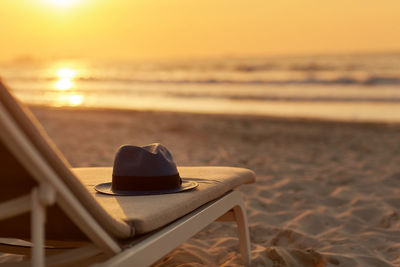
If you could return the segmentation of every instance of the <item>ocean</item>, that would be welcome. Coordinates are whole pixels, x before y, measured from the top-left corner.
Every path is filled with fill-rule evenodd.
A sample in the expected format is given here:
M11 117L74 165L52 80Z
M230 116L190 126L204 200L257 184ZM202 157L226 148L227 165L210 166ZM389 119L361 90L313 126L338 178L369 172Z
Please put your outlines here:
M218 113L313 118L335 120L393 122L400 122L400 53L372 54L252 57L247 58L229 57L209 59L144 61L114 61L56 60L43 62L35 61L20 61L0 64L0 76L20 100L28 104L60 107L64 106L75 107L131 109L205 113Z

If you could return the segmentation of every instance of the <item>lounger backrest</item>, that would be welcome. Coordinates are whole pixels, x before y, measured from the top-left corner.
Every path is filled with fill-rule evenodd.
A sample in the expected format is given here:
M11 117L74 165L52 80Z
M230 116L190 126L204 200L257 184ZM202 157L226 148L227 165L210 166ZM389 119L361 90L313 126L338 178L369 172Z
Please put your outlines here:
M113 237L119 239L127 238L132 236L133 230L128 224L113 217L104 210L89 193L86 189L71 171L68 163L52 142L31 112L10 93L0 80L0 107L11 117L21 132L25 134L28 140L56 174L58 179L60 179L98 223ZM37 183L37 179L30 173L10 150L6 144L9 141L3 132L7 129L0 129L0 202L28 194ZM50 239L59 240L81 240L86 238L75 225L71 221L65 213L61 210L59 206L55 205L50 208L47 216L46 237ZM1 221L0 222L0 237L16 237L25 239L30 237L29 222L29 214L28 214Z

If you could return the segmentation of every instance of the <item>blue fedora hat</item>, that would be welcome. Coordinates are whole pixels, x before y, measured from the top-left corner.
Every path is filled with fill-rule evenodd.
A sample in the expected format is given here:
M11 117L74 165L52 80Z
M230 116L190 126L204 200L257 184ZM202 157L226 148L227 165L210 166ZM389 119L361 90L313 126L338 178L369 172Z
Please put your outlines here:
M148 195L161 194L176 193L192 189L198 186L196 182L183 179L180 176L175 163L171 154L163 145L156 143L141 147L129 145L121 146L116 155L114 162L112 178L112 182L99 184L95 186L95 190L101 193L112 195L121 195L125 196L140 195Z

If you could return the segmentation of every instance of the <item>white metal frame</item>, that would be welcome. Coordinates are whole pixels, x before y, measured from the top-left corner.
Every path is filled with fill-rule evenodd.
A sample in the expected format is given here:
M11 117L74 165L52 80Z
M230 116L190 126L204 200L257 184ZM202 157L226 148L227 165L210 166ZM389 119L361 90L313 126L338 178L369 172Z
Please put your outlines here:
M206 204L169 225L154 233L152 233L136 244L120 253L109 260L101 264L95 266L132 266L133 263L135 267L148 266L154 263L188 239L200 231L215 220L236 221L238 228L238 234L240 245L240 249L245 265L251 265L250 245L247 218L243 200L240 192L234 191L222 197Z
M33 266L55 265L66 265L72 262L90 258L94 258L100 254L106 256L109 260L97 266L148 266L161 258L216 219L227 220L233 220L237 221L240 244L240 250L246 265L250 265L251 260L250 253L250 245L248 227L243 200L239 192L233 191L218 199L208 203L160 230L142 238L129 248L122 250L120 246L98 223L85 209L77 199L61 181L58 176L15 123L4 107L0 105L0 121L1 135L7 140L6 145L38 182L39 186L33 189L30 195L26 195L0 204L0 220L31 211L32 253L31 262ZM89 245L51 256L45 257L45 231L46 207L50 206L57 203L67 215L88 237L94 243Z

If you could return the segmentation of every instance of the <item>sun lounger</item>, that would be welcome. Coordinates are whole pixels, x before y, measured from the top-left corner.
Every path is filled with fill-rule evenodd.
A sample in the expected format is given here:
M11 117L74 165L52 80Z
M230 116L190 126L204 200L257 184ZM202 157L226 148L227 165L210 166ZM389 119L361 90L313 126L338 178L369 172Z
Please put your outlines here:
M248 228L244 205L240 192L233 190L242 184L255 182L254 173L248 169L225 167L180 167L179 171L182 177L195 177L199 185L197 189L175 194L144 196L109 196L96 193L92 186L111 176L112 168L82 168L72 169L51 141L29 110L16 100L0 81L0 234L1 240L0 251L11 253L28 255L27 260L17 264L21 265L46 266L103 264L109 266L147 266L155 262L216 219L237 221L240 244L240 250L246 265L250 264L250 248ZM27 244L13 244L14 239L27 240Z

